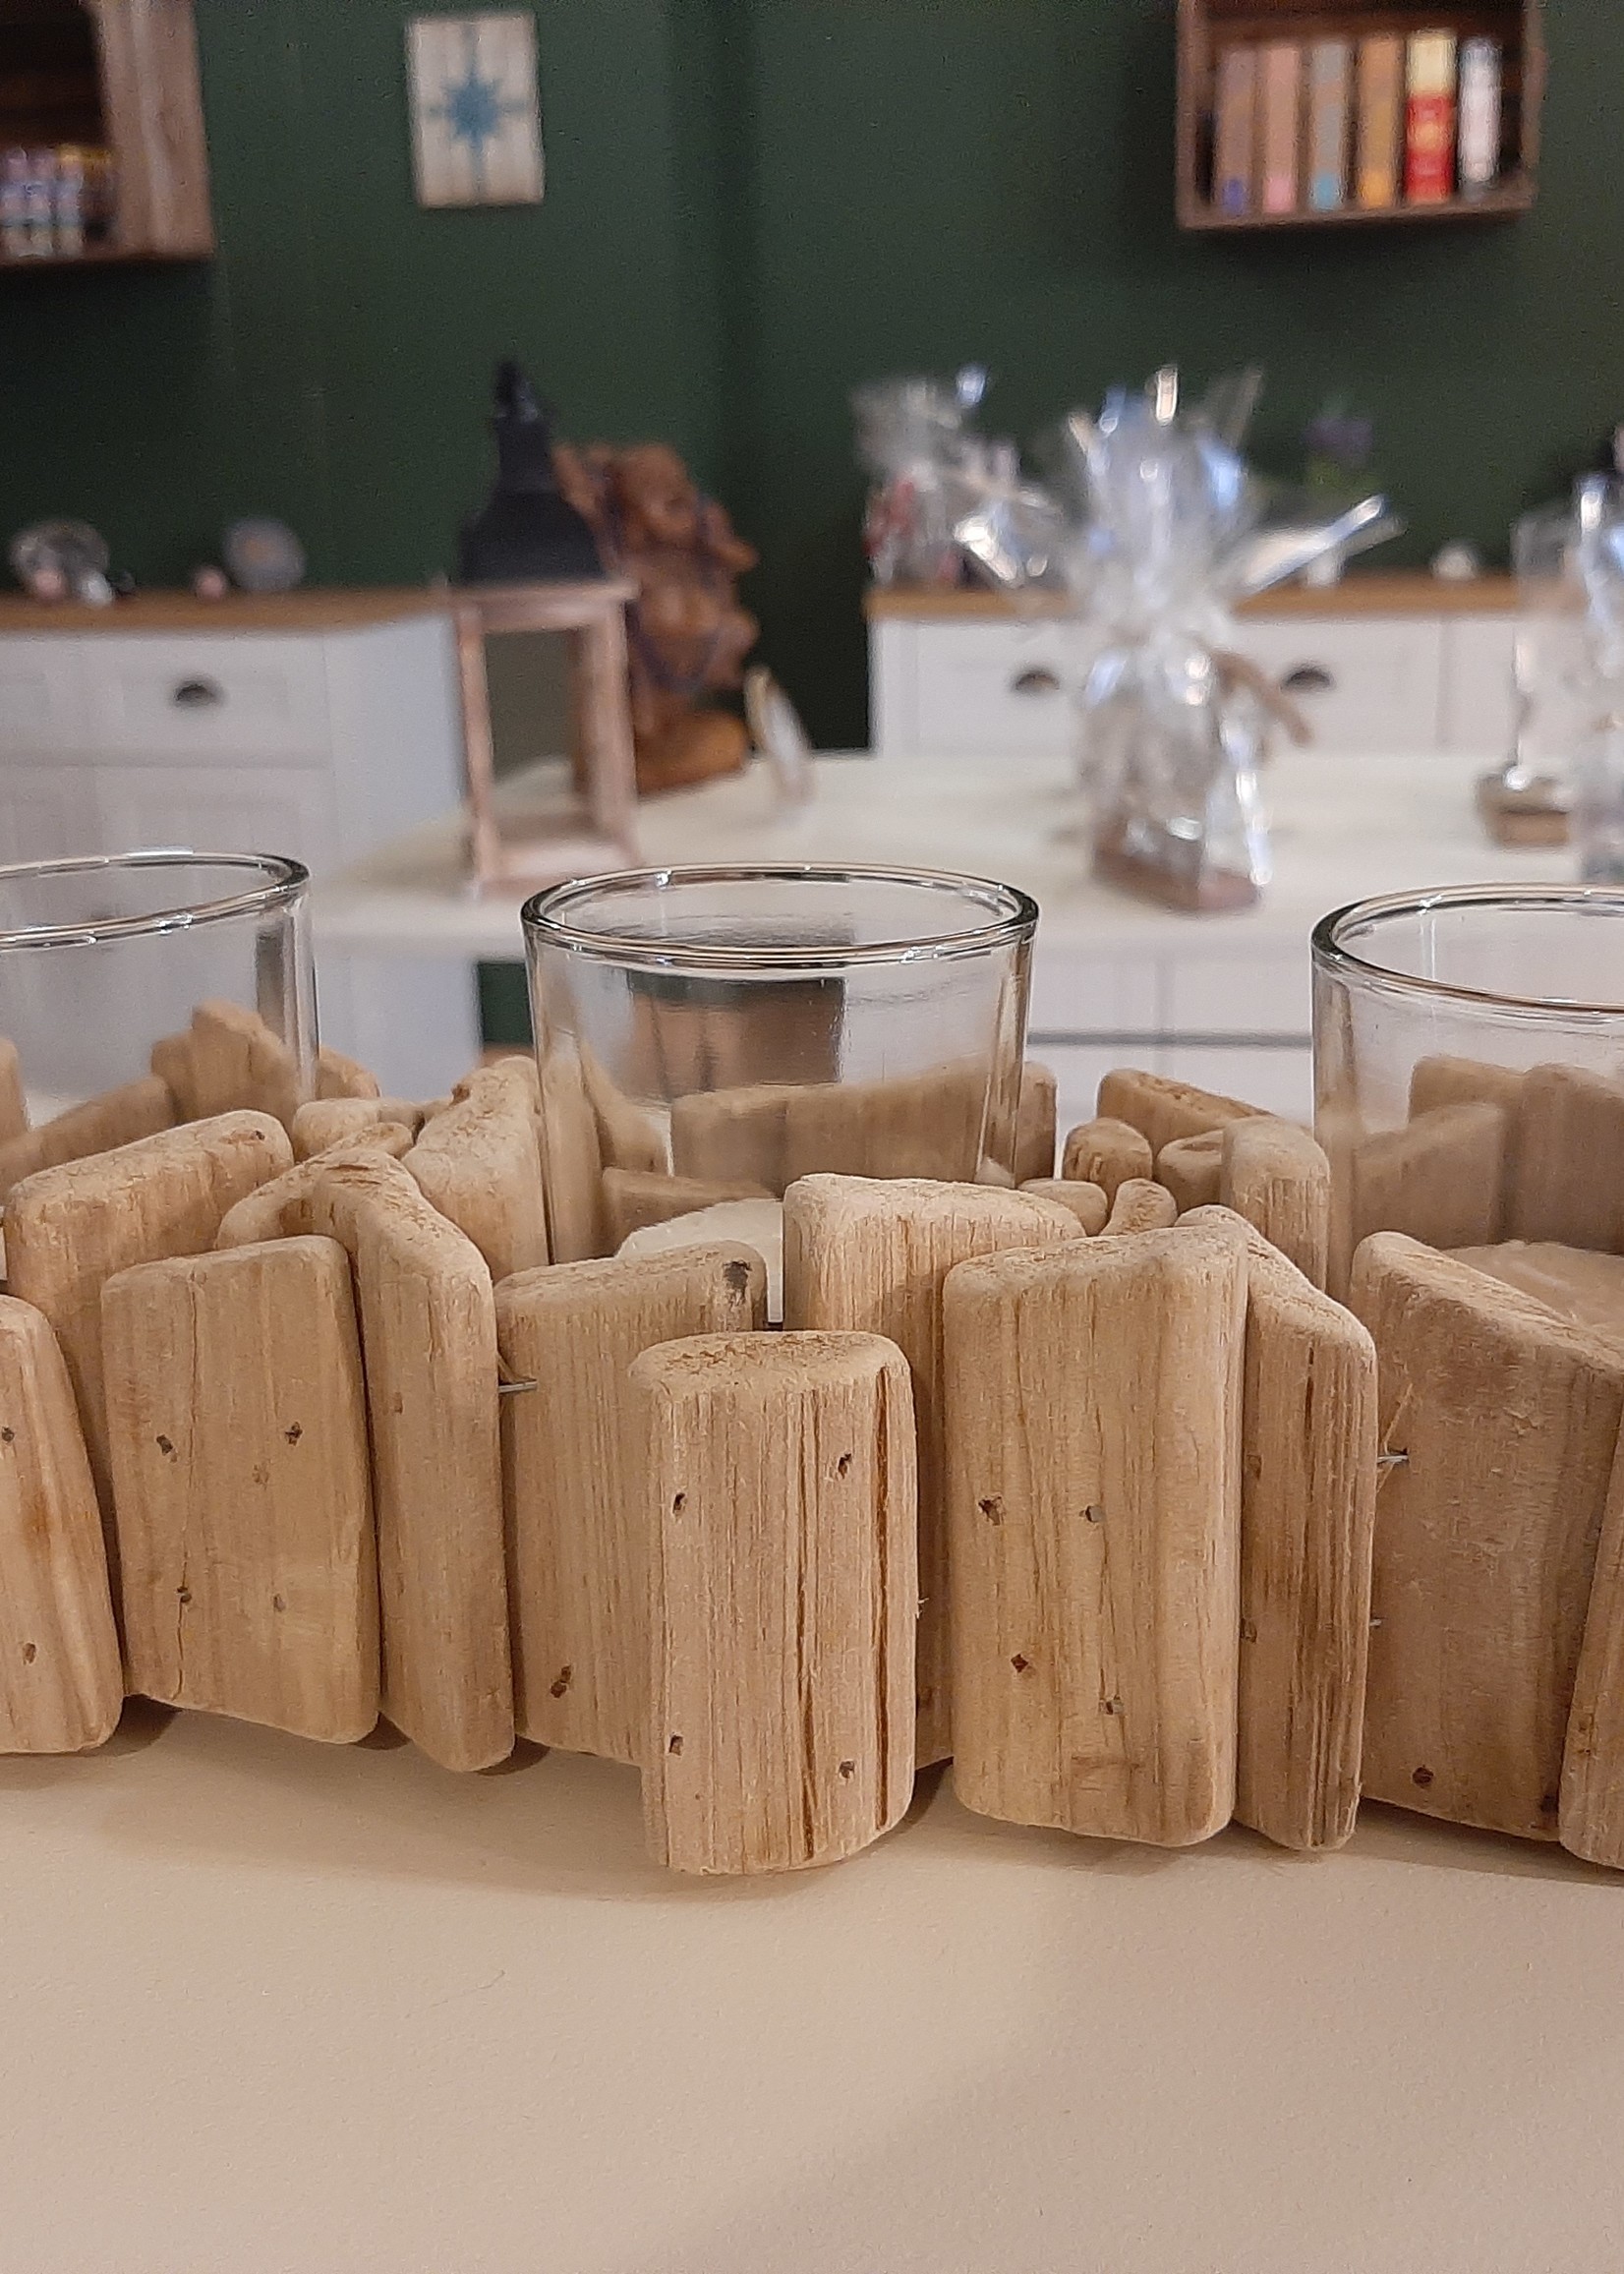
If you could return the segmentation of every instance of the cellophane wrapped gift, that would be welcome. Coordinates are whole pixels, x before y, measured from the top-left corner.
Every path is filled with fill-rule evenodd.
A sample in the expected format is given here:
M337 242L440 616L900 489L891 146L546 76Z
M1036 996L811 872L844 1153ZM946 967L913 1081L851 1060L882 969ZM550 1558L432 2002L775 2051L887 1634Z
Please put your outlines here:
M1142 394L1115 390L1097 415L1073 412L1061 432L1052 481L1045 489L959 472L950 480L961 501L953 534L987 580L1015 596L1062 590L1075 608L1079 772L1089 799L1095 869L1110 882L1162 904L1195 912L1241 908L1258 900L1270 873L1258 771L1275 725L1306 739L1301 715L1242 653L1233 614L1237 601L1302 571L1333 548L1356 552L1397 530L1379 496L1337 510L1263 483L1249 471L1239 447L1259 383L1253 372L1221 382L1193 409L1182 409L1177 372L1159 372Z
M959 587L970 573L966 557L954 533L954 521L967 491L1008 486L1017 461L1014 445L973 433L968 422L984 395L988 375L980 366L966 366L950 381L920 376L887 379L858 387L851 395L859 459L871 481L864 521L864 545L875 583Z
M1580 738L1574 767L1571 817L1582 881L1616 887L1624 884L1624 485L1615 477L1597 474L1582 478L1577 487L1572 524L1572 556L1584 594L1589 674L1586 727Z

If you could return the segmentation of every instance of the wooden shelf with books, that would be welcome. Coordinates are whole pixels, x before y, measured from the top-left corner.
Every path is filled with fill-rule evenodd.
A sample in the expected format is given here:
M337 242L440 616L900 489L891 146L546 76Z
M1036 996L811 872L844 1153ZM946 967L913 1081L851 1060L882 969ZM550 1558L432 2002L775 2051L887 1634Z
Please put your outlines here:
M1204 232L1493 219L1527 211L1535 200L1545 58L1538 0L1179 0L1177 206L1182 228Z

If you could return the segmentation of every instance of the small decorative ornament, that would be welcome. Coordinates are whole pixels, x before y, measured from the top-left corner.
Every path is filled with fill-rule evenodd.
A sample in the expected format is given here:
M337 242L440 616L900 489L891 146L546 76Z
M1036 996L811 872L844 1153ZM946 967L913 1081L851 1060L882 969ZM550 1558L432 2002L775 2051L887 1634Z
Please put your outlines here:
M234 583L242 590L256 594L280 594L294 589L304 578L307 556L296 535L284 524L271 518L248 517L230 524L222 535L222 559Z
M535 23L528 10L460 17L417 17L406 28L417 200L425 207L540 203L543 194L544 168L539 117Z
M109 557L106 542L92 526L79 520L57 519L31 525L14 535L9 550L10 564L22 584L36 599L54 602L70 599L92 606L110 605L114 595L107 576Z

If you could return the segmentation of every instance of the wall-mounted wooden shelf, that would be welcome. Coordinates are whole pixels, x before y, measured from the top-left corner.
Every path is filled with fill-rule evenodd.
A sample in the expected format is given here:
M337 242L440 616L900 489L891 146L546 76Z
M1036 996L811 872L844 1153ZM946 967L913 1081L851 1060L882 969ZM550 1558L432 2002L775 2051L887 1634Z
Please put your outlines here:
M1523 213L1535 203L1545 61L1539 0L1179 0L1177 175L1177 220L1188 231L1232 235L1289 229L1496 220ZM1403 203L1403 109L1400 118L1400 202L1369 207L1357 203L1357 97L1350 103L1349 202L1322 210L1306 204L1307 165L1300 147L1300 204L1287 212L1226 212L1216 201L1214 177L1214 116L1219 56L1231 46L1260 47L1274 41L1353 40L1383 33L1402 36L1434 29L1452 31L1458 40L1489 36L1499 47L1503 72L1499 175L1493 186L1474 196L1455 195L1440 203Z
M109 149L114 166L116 206L110 230L78 253L23 254L0 252L0 267L10 270L201 259L214 251L214 237L192 0L0 0L0 148L79 145Z

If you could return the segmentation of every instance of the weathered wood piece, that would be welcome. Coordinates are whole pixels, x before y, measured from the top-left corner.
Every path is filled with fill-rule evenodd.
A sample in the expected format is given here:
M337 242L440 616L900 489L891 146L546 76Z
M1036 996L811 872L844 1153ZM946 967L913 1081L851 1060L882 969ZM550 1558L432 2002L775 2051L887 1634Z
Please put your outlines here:
M5 1242L9 1291L42 1312L58 1337L73 1386L102 1511L116 1600L117 1570L101 1357L101 1286L109 1276L135 1263L202 1253L212 1245L223 1216L238 1200L291 1165L290 1141L279 1124L265 1115L242 1111L164 1131L114 1150L40 1170L14 1187L6 1201Z
M704 1184L754 1184L777 1196L783 1194L786 1180L786 1119L794 1086L783 1083L763 1083L726 1089L695 1092L674 1099L670 1114L671 1163L676 1175Z
M1097 1115L1123 1121L1143 1133L1155 1153L1178 1138L1197 1136L1229 1122L1252 1116L1261 1110L1249 1104L1158 1075L1130 1069L1110 1071L1101 1080L1097 1095Z
M909 1363L918 1434L919 1580L921 1600L917 1655L918 1710L916 1753L922 1767L952 1753L948 1565L941 1305L946 1275L966 1258L1004 1249L1052 1247L1081 1238L1078 1220L1068 1208L1005 1189L970 1185L818 1176L792 1184L784 1198L784 1324L787 1329L845 1330L880 1334L899 1345Z
M1326 1284L1331 1221L1331 1172L1328 1157L1308 1132L1282 1120L1257 1116L1230 1123L1220 1133L1220 1201L1242 1216L1319 1290Z
M1067 1207L1076 1217L1085 1236L1094 1236L1103 1231L1110 1211L1110 1205L1103 1189L1089 1182L1052 1178L1026 1181L1019 1188L1023 1193Z
M29 1126L19 1052L10 1038L0 1037L0 1146L25 1134Z
M1172 1228L1180 1212L1178 1200L1163 1186L1150 1180L1131 1179L1118 1188L1104 1230L1106 1235L1119 1235Z
M323 1101L378 1099L381 1087L374 1075L357 1061L324 1044L319 1048L316 1098Z
M1454 1250L1456 1258L1539 1300L1563 1318L1624 1342L1624 1257L1551 1243L1502 1242L1490 1247Z
M1523 1073L1489 1063L1447 1055L1431 1055L1417 1061L1412 1072L1409 1094L1409 1115L1413 1119L1443 1106L1474 1102L1499 1105L1514 1124L1519 1108L1524 1078Z
M1379 1359L1381 1445L1396 1461L1382 1472L1377 1504L1363 1772L1365 1793L1426 1814L1531 1837L1555 1838L1564 1740L1624 1395L1624 1350L1558 1318L1541 1304L1397 1234L1366 1240L1355 1258L1351 1305L1372 1333Z
M1180 1213L1218 1202L1221 1179L1223 1132L1220 1128L1189 1137L1176 1139L1162 1147L1156 1158L1155 1179L1173 1197Z
M1614 1458L1594 1571L1563 1752L1558 1826L1562 1845L1586 1860L1624 1870L1624 1441L1622 1437Z
M372 1446L381 1621L382 1712L442 1768L474 1771L506 1757L514 1738L503 1550L494 1302L489 1270L474 1244L435 1210L401 1164L362 1148L331 1153L291 1170L255 1206L235 1209L220 1228L220 1247L304 1234L337 1239L351 1256L359 1301Z
M757 1330L765 1326L765 1273L759 1257L736 1246L716 1245L660 1256L591 1260L514 1275L496 1289L497 1342L508 1376L537 1386L503 1401L502 1439L516 1728L537 1742L633 1763L644 1759L650 1707L649 1598L652 1543L641 1474L642 1410L628 1423L627 1369L645 1349L685 1336Z
M151 1052L151 1071L166 1081L185 1120L206 1119L237 1109L267 1113L288 1128L301 1101L298 1067L290 1049L259 1014L227 999L210 999L195 1007L190 1027L184 1034L161 1038Z
M607 1167L603 1173L603 1208L609 1245L615 1251L633 1233L730 1200L773 1197L764 1186L745 1183L716 1184L693 1179Z
M0 1200L23 1179L36 1171L110 1150L172 1127L176 1119L175 1102L165 1082L150 1074L72 1107L43 1124L0 1141Z
M601 1255L606 1243L601 1196L602 1155L598 1125L585 1088L581 1065L572 1055L553 1051L545 1058L540 1067L540 1131L550 1256L557 1263Z
M1044 1254L1005 1254L962 1263L949 1276L944 1307L945 1395L952 1540L955 1788L967 1807L1009 1820L1176 1846L1206 1838L1230 1820L1235 1794L1239 1614L1242 1378L1247 1276L1245 1242L1226 1228L1182 1228L1119 1240L1104 1236Z
M295 1160L302 1162L340 1144L369 1140L381 1143L397 1157L413 1143L422 1122L421 1109L406 1100L357 1097L315 1100L299 1107L290 1129Z
M0 1753L68 1753L99 1745L114 1730L123 1709L124 1685L95 1492L66 1367L50 1327L38 1310L13 1298L0 1298Z
M1371 1232L1396 1231L1440 1250L1491 1243L1499 1238L1506 1118L1502 1108L1482 1102L1435 1108L1401 1128L1358 1139L1350 1151L1348 1222L1341 1229L1349 1257Z
M1030 1058L1024 1062L1019 1096L1014 1177L1017 1185L1053 1178L1056 1160L1057 1135L1057 1079L1052 1069Z
M138 1265L109 1278L102 1290L103 1353L120 1558L126 1663L131 1690L169 1703L252 1720L321 1741L352 1742L371 1731L378 1713L378 1610L365 1394L347 1254L332 1240L305 1238Z
M1377 1473L1377 1364L1371 1337L1352 1313L1323 1295L1252 1225L1220 1206L1193 1212L1180 1226L1232 1225L1247 1242L1247 1294L1243 1429L1241 1630L1236 1817L1279 1844L1300 1850L1337 1847L1353 1835L1358 1807L1368 1650L1373 1523Z
M1534 1067L1524 1079L1516 1130L1514 1172L1510 1182L1509 1236L1532 1242L1552 1242L1615 1253L1624 1252L1624 1084L1568 1065ZM1465 1237L1449 1245L1471 1244Z
M1149 1179L1153 1174L1154 1156L1148 1139L1129 1123L1106 1117L1075 1127L1067 1135L1063 1154L1062 1176L1065 1181L1092 1183L1100 1188L1111 1202L1123 1182Z
M493 1280L547 1263L549 1256L546 1210L535 1110L535 1081L525 1060L507 1057L469 1075L452 1106L424 1128L403 1163L435 1206L469 1237L484 1255Z
M856 1853L896 1823L909 1803L913 1766L913 1629L917 1590L913 1429L907 1363L894 1346L874 1334L701 1336L645 1352L630 1369L648 1435L645 1476L653 1552L653 1701L643 1796L652 1852L676 1871L732 1874L793 1869Z
M672 1165L678 1174L713 1182L751 1182L779 1195L802 1176L829 1173L888 1180L913 1178L973 1182L980 1159L987 1081L984 1066L950 1065L921 1075L866 1082L764 1083L680 1096L671 1108Z
M601 1154L605 1167L650 1175L663 1174L668 1167L667 1137L654 1118L617 1087L595 1054L583 1042L580 1063L584 1088L596 1122Z

